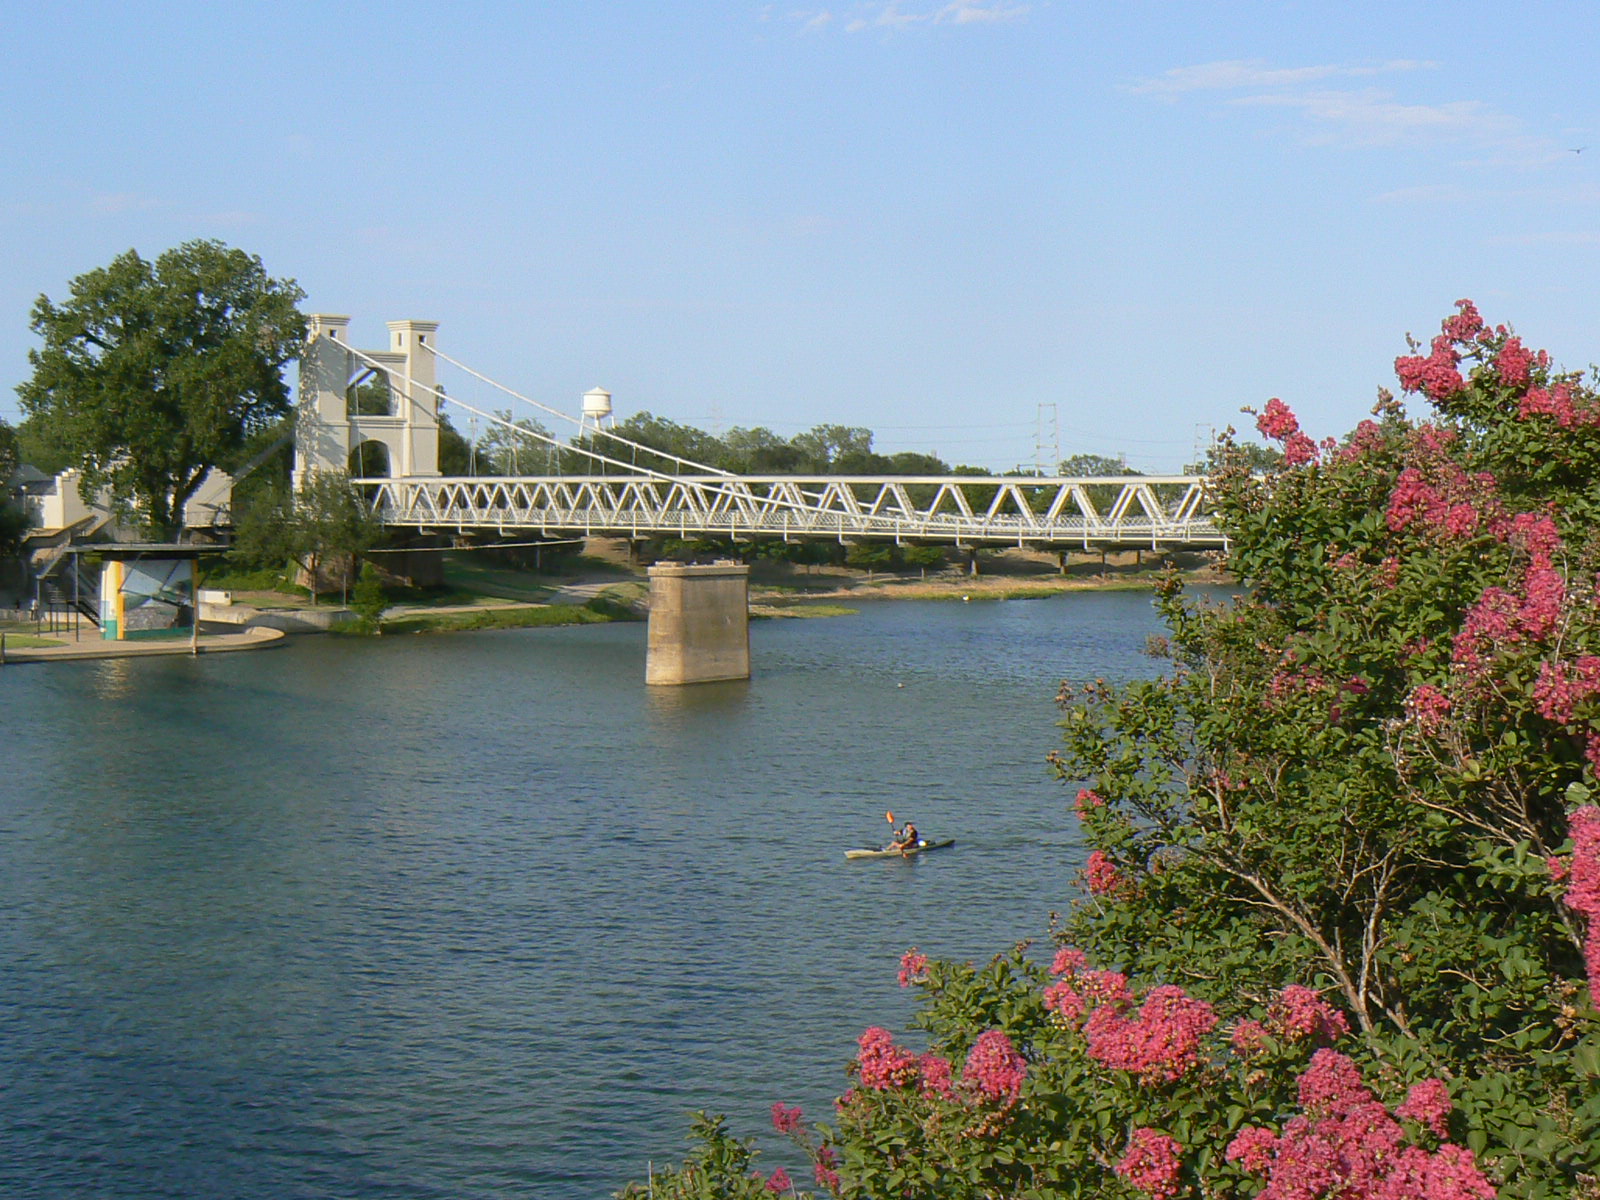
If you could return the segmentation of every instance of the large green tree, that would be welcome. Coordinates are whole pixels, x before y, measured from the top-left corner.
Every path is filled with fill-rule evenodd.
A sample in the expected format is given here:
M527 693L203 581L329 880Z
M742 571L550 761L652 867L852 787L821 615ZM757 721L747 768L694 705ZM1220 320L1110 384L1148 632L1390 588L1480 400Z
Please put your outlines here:
M27 517L21 507L11 501L9 489L11 479L19 464L17 433L6 421L0 420L0 556L7 556L16 552L27 527Z
M165 252L152 262L132 250L70 282L70 296L59 304L42 295L32 310L31 327L44 344L29 353L34 375L16 389L31 422L44 423L82 471L86 493L107 485L118 502L130 505L153 534L171 538L180 530L184 506L213 468L237 455L251 435L289 411L290 399L282 368L301 351L306 323L296 307L304 295L292 281L270 278L258 257L213 241L199 239Z

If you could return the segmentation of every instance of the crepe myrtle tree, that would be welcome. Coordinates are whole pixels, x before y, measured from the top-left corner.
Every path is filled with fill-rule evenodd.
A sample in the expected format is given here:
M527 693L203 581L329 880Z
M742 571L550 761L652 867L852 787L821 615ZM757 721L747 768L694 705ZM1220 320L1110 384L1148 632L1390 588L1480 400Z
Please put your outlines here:
M68 298L58 304L42 295L34 305L30 325L43 344L28 353L34 374L16 389L30 421L46 424L80 470L85 497L108 485L115 501L133 508L153 535L171 538L180 530L184 506L213 468L235 457L252 434L283 416L291 404L282 368L300 353L306 325L297 307L304 295L292 281L269 278L259 258L212 240L196 240L167 251L150 262L133 249L70 282Z
M1071 789L1087 855L1049 967L1018 948L980 967L905 954L900 981L923 991L916 1047L867 1029L830 1122L812 1125L779 1101L772 1123L804 1149L819 1193L844 1197L1263 1197L1269 1200L1596 1200L1600 1188L1600 504L1600 395L1463 300L1435 338L1396 359L1400 385L1427 410L1413 418L1389 393L1347 438L1315 441L1277 398L1254 415L1284 457L1274 472L1224 448L1212 486L1239 592L1225 601L1190 595L1171 577L1157 592L1171 630L1156 677L1128 682L1072 681L1060 691L1064 745L1051 760ZM793 1180L761 1172L719 1124L700 1122L704 1151L685 1168L734 1165L725 1195L793 1192ZM689 1196L683 1173L653 1179L657 1196Z

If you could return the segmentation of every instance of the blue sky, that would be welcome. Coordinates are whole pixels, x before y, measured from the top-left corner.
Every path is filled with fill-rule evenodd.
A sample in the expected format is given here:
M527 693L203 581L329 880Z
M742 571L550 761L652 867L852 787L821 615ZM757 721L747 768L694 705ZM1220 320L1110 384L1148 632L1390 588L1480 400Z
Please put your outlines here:
M307 310L352 313L357 345L382 345L385 319L434 318L443 350L529 395L574 412L590 386L610 388L620 416L640 410L708 427L767 425L786 436L824 421L872 427L879 450L915 449L998 469L1035 461L1042 406L1054 405L1061 453L1123 454L1140 470L1177 470L1211 428L1244 421L1238 409L1281 395L1316 436L1344 432L1365 415L1410 331L1426 338L1461 296L1575 369L1600 356L1600 87L1593 79L1600 9L1591 4L1183 4L989 0L818 3L364 4L25 4L5 1L0 142L0 418L18 419L12 386L26 376L31 302L133 246L148 255L199 236L245 248L307 291Z

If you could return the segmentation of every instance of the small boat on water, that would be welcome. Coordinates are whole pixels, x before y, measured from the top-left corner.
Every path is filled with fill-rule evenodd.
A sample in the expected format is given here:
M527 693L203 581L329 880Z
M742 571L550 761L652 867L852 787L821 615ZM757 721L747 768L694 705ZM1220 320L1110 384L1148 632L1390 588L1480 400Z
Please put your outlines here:
M921 839L914 846L904 847L885 847L874 849L852 849L844 851L846 859L870 859L911 857L950 847L955 844L954 839L935 841Z

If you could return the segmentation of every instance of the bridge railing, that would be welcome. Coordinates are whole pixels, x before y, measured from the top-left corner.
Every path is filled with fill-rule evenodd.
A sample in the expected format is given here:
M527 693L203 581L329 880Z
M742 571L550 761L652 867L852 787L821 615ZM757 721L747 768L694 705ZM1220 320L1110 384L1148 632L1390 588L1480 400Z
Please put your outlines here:
M629 536L830 538L1029 546L1221 546L1224 540L1209 518L1203 479L1195 476L1061 477L899 476L655 476L618 474L538 477L422 477L358 480L386 524L431 529Z

